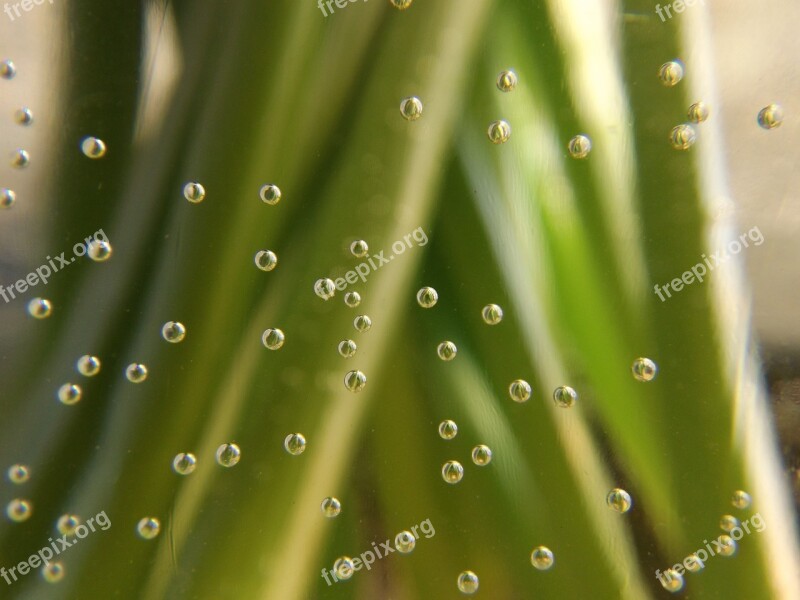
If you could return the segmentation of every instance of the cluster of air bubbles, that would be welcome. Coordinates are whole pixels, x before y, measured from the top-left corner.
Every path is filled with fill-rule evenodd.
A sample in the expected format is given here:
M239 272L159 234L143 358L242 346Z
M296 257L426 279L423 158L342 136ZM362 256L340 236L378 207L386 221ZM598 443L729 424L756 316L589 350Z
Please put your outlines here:
M284 449L291 455L298 456L304 452L306 448L306 440L303 434L299 433L293 433L286 436L284 440Z
M101 362L98 357L91 355L83 355L76 361L76 370L82 375L86 377L91 377L97 375L101 368Z
M322 500L321 506L321 511L324 516L328 518L334 518L338 516L341 512L341 504L339 500L335 497L327 497Z
M350 391L356 393L361 391L365 387L367 380L366 375L360 371L354 370L347 373L344 378L344 386Z
M282 330L277 328L267 328L262 335L262 343L267 349L274 350L279 350L284 344L285 340L285 336Z
M354 292L347 292L344 297L344 302L349 308L354 308L360 305L361 301L361 297L358 292L352 291Z
M741 509L746 509L750 507L752 500L750 495L746 492L742 490L737 490L732 494L731 501L732 505L736 508Z
M141 383L146 380L148 373L147 367L143 364L139 363L131 363L126 368L125 374L128 380L133 383Z
M495 325L500 323L503 318L503 310L498 304L489 304L484 306L481 312L481 315L484 322L489 325Z
M14 116L14 120L20 125L27 126L33 124L33 113L29 108L25 107L21 107L15 111Z
M28 500L22 499L13 499L8 504L6 508L6 514L9 519L14 522L22 522L31 517L33 508L31 504Z
M57 519L56 528L60 534L69 536L74 535L75 531L81 524L81 520L77 515L71 514L64 514Z
M442 341L437 347L437 354L441 360L445 361L449 361L453 360L456 356L458 351L456 345L451 341Z
M492 450L486 445L481 444L476 446L472 450L471 455L473 463L478 466L486 466L492 461Z
M180 475L190 475L196 468L197 464L197 460L194 454L181 452L175 456L172 462L173 471Z
M260 250L255 254L254 261L256 266L261 270L267 272L272 271L277 265L278 260L276 254L269 250Z
M675 127L671 130L669 138L674 149L681 150L687 150L694 145L696 138L696 133L693 127L688 124L682 124Z
M93 239L87 243L87 254L92 261L99 262L103 262L107 260L111 257L113 250L109 242L105 240L101 240Z
M326 301L334 296L336 290L334 282L329 278L319 278L314 285L314 291L316 295Z
M282 197L282 193L279 187L274 184L264 184L259 191L259 196L263 202L269 205L275 205L279 203Z
M549 570L554 565L554 554L547 546L538 546L532 550L530 558L532 566L539 570Z
M164 340L171 343L178 343L184 340L186 335L186 328L181 322L169 321L162 326L161 333Z
M574 404L578 397L577 392L572 388L568 386L560 386L554 390L553 397L555 402L559 407L568 408Z
M459 574L457 581L457 586L460 592L467 595L471 595L477 592L479 587L479 580L477 575L473 571L466 570Z
M52 562L45 565L42 569L42 578L48 583L57 583L63 579L65 572L62 562Z
M525 402L530 399L532 393L532 389L530 385L526 380L518 379L511 382L509 386L509 395L512 400L519 403Z
M80 386L70 383L65 383L57 390L57 396L60 402L66 405L73 405L79 402L82 396L82 390Z
M592 144L590 138L582 133L571 138L568 144L568 150L571 157L577 159L583 159L587 157L592 148Z
M422 116L423 108L423 103L417 96L412 96L402 99L400 106L400 111L403 118L409 121L414 121L418 119Z
M350 251L353 256L358 258L362 258L368 255L369 247L366 241L362 240L356 240L351 243L350 247Z
M462 480L464 472L463 467L459 461L451 460L444 463L441 470L444 481L450 484L457 484Z
M8 479L13 483L19 485L28 481L30 477L30 473L29 469L26 465L18 464L14 464L8 469L7 474Z
M671 568L664 570L659 579L665 590L675 593L681 590L684 586L684 580L683 575L676 570Z
M366 332L371 328L372 324L371 318L367 315L359 315L354 319L353 324L355 329L360 332Z
M682 79L684 75L684 68L682 63L676 59L662 64L658 71L659 78L664 86L671 87L677 85Z
M408 8L413 4L413 0L389 0L392 6L399 10L404 10Z
M88 136L83 138L80 145L82 153L87 157L91 159L97 159L101 158L105 155L107 150L105 142L98 138L92 136Z
M496 84L498 89L503 92L510 92L514 90L518 82L518 78L516 74L513 70L504 70L498 74Z
M15 65L9 58L0 62L0 77L9 80L13 78L16 74L17 70Z
M720 528L727 533L731 532L735 529L740 527L740 523L737 518L728 514L726 514L721 517L720 522Z
M784 117L784 112L782 107L778 104L772 103L762 109L758 114L757 121L760 127L768 130L776 128L782 124Z
M0 191L0 208L9 208L13 205L16 200L16 194L13 190L6 188L2 188Z
M12 167L18 168L22 168L27 167L30 162L30 154L26 150L22 149L16 149L12 154L10 163Z
M159 520L153 517L144 517L138 521L136 528L138 534L142 539L151 540L158 536L161 526Z
M418 304L423 308L431 308L436 305L438 298L438 293L434 288L425 286L418 291L416 296Z
M223 443L216 449L216 461L220 466L228 468L235 466L240 461L241 455L241 451L238 445L234 443Z
M186 200L192 203L196 204L201 202L205 199L206 193L204 186L197 182L189 182L184 185L183 194Z
M635 379L642 382L647 382L651 381L656 377L658 369L656 363L651 359L644 357L639 357L634 360L631 367L632 374Z
M49 300L37 297L31 300L27 305L27 310L29 315L37 319L43 319L49 317L52 313L52 305Z
M338 352L342 357L346 358L350 358L354 356L357 350L357 346L354 340L346 339L348 340L342 340L338 345Z
M404 530L396 535L394 541L395 548L402 554L409 554L414 550L416 543L416 538L410 531Z
M496 120L489 124L487 131L487 134L490 141L495 144L503 144L509 140L511 133L511 127L507 121L503 120Z
M606 501L609 507L619 513L626 513L632 508L632 499L630 495L626 490L619 488L614 488L607 494Z
M689 107L687 115L689 120L693 123L701 123L706 121L709 116L709 109L706 103L701 101L693 104Z
M455 438L458 432L457 424L453 421L448 419L441 422L438 428L439 434L441 438L447 440L451 440Z

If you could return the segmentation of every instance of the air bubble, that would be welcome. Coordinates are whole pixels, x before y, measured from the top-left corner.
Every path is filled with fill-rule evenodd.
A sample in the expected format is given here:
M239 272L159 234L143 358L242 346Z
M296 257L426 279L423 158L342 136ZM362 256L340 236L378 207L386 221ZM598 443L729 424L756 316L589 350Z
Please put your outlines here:
M273 184L264 184L259 191L259 196L263 202L269 205L275 205L279 203L282 197L282 193L279 187Z
M274 350L279 350L284 344L285 340L285 336L282 330L277 328L267 328L262 335L262 343L267 349Z
M360 332L366 332L371 328L372 324L370 317L367 315L359 315L354 319L353 324L355 329Z
M294 433L286 436L284 440L284 449L290 454L294 456L298 456L304 452L306 448L306 440L302 433Z
M362 258L368 255L369 248L367 242L363 240L356 240L351 243L350 247L350 251L353 256L358 258Z
M460 592L467 595L471 595L477 592L479 587L479 578L474 572L467 570L459 574L457 581L457 586Z
M80 518L76 515L70 514L64 514L56 521L56 529L60 534L69 536L74 535L76 529L80 526L81 522Z
M568 151L572 158L579 159L583 159L587 157L593 147L590 139L588 136L580 134L573 137L568 144Z
M103 262L107 260L111 257L113 250L109 242L102 240L98 240L94 239L87 243L87 254L92 261L99 262Z
M272 271L277 265L278 260L276 255L274 252L267 250L261 250L255 254L254 261L256 266L261 270L267 272Z
M360 305L361 301L361 295L357 292L347 292L344 297L344 302L349 308L354 308Z
M30 161L30 155L26 150L22 149L18 149L12 153L11 161L10 163L12 167L19 168L23 168L27 167Z
M57 583L61 581L65 574L65 570L61 562L51 562L44 566L41 571L43 579L48 583Z
M145 517L140 519L136 527L138 535L143 539L147 540L151 540L158 536L161 526L158 519L151 517Z
M140 383L146 380L148 373L147 367L143 364L137 363L131 363L126 368L126 378L133 383Z
M354 370L347 373L344 378L344 384L346 388L352 392L360 392L365 387L367 380L366 375L360 371Z
M709 116L709 109L705 102L698 102L691 105L687 113L689 121L696 123L701 123L706 121Z
M16 194L13 190L6 188L2 188L0 191L0 208L8 208L12 206L16 200Z
M658 578L663 588L673 593L680 591L684 586L684 579L682 574L671 568L665 570Z
M216 452L216 460L219 465L228 468L235 466L240 461L241 455L241 451L238 445L234 443L224 443L219 446Z
M554 554L547 546L538 546L532 550L530 558L532 565L538 570L549 570L554 564Z
M400 106L400 111L403 118L409 121L414 121L422 117L423 107L422 101L417 97L413 96L402 99Z
M354 356L357 350L357 344L352 340L349 339L341 341L338 345L338 352L342 357L346 358L350 358Z
M729 557L734 555L737 550L737 542L727 535L722 535L717 538L717 540L720 546L718 553L723 556Z
M487 446L482 444L475 446L472 450L471 455L473 463L479 466L486 466L491 462L492 458L492 450Z
M686 150L693 146L696 140L696 132L692 126L687 124L682 124L673 128L670 133L670 141L673 147L678 150Z
M402 554L409 554L414 550L416 543L416 537L409 531L402 531L395 536L394 543L396 550Z
M81 150L86 157L93 159L98 159L103 157L106 153L106 145L104 141L98 138L90 136L86 136L81 142Z
M201 202L205 199L206 193L204 186L197 182L190 182L185 184L183 190L183 194L186 200L192 203L196 204Z
M58 388L57 396L60 402L66 405L73 405L80 401L82 394L80 386L71 383L67 383Z
M180 475L189 475L196 469L197 461L196 457L191 453L179 453L174 458L172 464L173 470Z
M720 522L720 528L727 533L732 532L735 528L740 527L740 523L738 519L732 515L726 514L721 517Z
M488 139L495 144L503 144L509 140L511 133L511 128L508 122L501 120L491 122L487 131Z
M664 86L671 87L677 85L682 80L684 73L683 64L679 61L670 61L662 65L659 70L659 78Z
M52 305L49 300L41 298L33 298L27 305L27 312L33 317L37 319L43 319L52 315Z
M7 472L8 480L17 485L27 482L29 480L30 476L29 468L25 465L19 464L15 464L10 467Z
M685 558L683 562L686 569L691 572L697 572L701 571L704 567L704 563L698 556L696 553L692 553Z
M6 508L6 513L9 519L14 522L22 522L30 518L32 511L32 505L28 500L20 499L13 499L8 504Z
M333 569L336 576L339 580L347 580L351 578L354 572L354 565L352 560L349 556L344 556L339 558L334 562Z
M413 4L413 0L390 0L391 5L395 7L396 9L400 10L404 10L408 8Z
M782 107L778 104L772 103L762 109L758 114L757 121L760 127L768 130L776 128L782 124L784 117L784 112Z
M328 518L334 518L338 516L341 512L341 503L337 498L333 497L326 497L321 504L321 511L324 516Z
M31 110L27 107L23 107L16 110L14 114L14 119L16 123L23 126L27 126L33 124L33 114Z
M556 403L559 407L568 408L572 406L578 397L577 392L572 388L568 386L559 386L554 392L553 396Z
M736 508L741 509L746 509L750 507L752 500L750 495L746 492L742 490L737 490L732 494L731 501L732 505Z
M636 380L643 382L648 382L653 380L657 374L657 366L655 362L648 358L640 357L633 361L631 369L633 376Z
M518 82L518 78L516 74L513 70L504 70L498 74L496 84L498 89L503 92L510 92L514 90Z
M451 440L457 436L458 430L457 424L451 420L445 420L440 423L438 428L439 434L441 438L447 440Z
M15 65L12 60L6 59L0 63L0 77L9 80L13 78L16 74L17 70Z
M462 480L464 472L463 466L457 461L452 460L444 463L441 470L444 481L450 484L457 484Z
M512 400L519 403L525 402L530 399L532 393L532 389L530 385L526 380L518 379L511 382L509 386L509 395Z
M626 513L632 508L632 500L630 495L626 490L619 488L613 488L608 494L606 500L608 506L617 512L622 513Z
M91 377L96 375L100 372L101 366L101 362L98 357L90 355L82 355L76 363L76 370L82 375L86 377Z
M314 291L316 295L326 301L334 296L336 290L334 282L328 278L319 278L314 285Z
M482 318L485 323L489 325L495 325L500 323L503 318L503 310L498 304L489 304L484 306L481 313Z
M455 344L451 341L445 341L440 343L437 347L437 353L440 359L444 361L451 361L456 357L457 353L457 348Z
M433 287L423 287L418 291L416 296L418 304L423 308L432 308L438 301L438 293Z
M178 343L184 340L186 335L186 328L181 322L169 321L162 326L161 333L164 340L171 343Z

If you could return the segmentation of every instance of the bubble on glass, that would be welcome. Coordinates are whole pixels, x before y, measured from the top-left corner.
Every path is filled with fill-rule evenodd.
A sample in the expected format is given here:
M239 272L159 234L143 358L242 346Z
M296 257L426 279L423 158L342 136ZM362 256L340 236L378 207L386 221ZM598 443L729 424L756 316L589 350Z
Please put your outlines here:
M87 157L93 159L97 159L101 158L105 155L107 150L105 142L97 137L89 136L83 138L80 145L82 153Z
M346 340L342 340L338 345L338 352L342 357L346 358L350 358L354 356L356 352L357 348L355 341L348 339Z
M204 186L197 182L190 182L185 184L183 190L183 194L186 200L192 203L196 204L201 202L205 199L206 193Z
M457 587L460 592L467 595L471 595L477 592L479 587L479 577L473 572L468 570L460 573L457 579Z
M425 286L418 291L416 296L418 304L423 308L432 308L438 301L438 293L434 288Z
M651 381L656 377L658 369L656 363L650 359L645 357L639 357L634 360L631 367L632 374L635 379L642 382L647 382Z
M511 382L509 386L509 395L512 400L518 403L523 403L529 400L532 393L532 389L530 385L526 380L518 379Z
M620 513L626 513L632 508L632 499L630 495L626 490L619 488L613 488L607 495L606 501L608 506L613 510Z
M442 341L437 347L437 354L440 359L444 361L451 361L456 357L457 353L457 348L455 344L451 341Z
M696 553L692 553L685 558L683 562L686 569L691 572L697 572L701 571L705 567L703 562Z
M577 392L572 388L568 386L561 386L555 389L553 396L555 402L559 407L568 408L574 404L578 397Z
M12 167L19 168L24 168L28 166L30 162L30 155L27 150L21 149L16 149L12 154L10 163Z
M354 319L353 324L355 329L360 332L365 332L369 330L372 325L371 318L367 315L359 315Z
M740 509L746 509L750 507L752 502L751 496L746 492L742 490L737 490L732 493L731 502L734 507Z
M439 434L441 438L447 440L451 440L455 438L458 432L457 424L453 421L448 419L441 422L438 428Z
M321 511L324 516L328 518L334 518L338 516L341 512L341 503L337 498L333 497L327 497L322 500L321 506Z
M267 328L262 335L262 343L267 349L274 350L278 350L283 347L285 340L285 336L282 330L277 328Z
M234 443L223 443L217 448L216 455L216 461L220 466L228 468L235 466L239 463L241 456L241 451L238 445Z
M414 121L422 117L423 107L422 101L416 96L413 96L402 99L400 106L400 111L403 118L409 121Z
M489 304L484 306L481 312L481 315L484 322L489 325L495 325L500 323L503 318L503 310L498 304Z
M6 514L9 519L14 522L22 522L28 519L32 514L33 507L29 500L16 498L10 501L6 508Z
M76 370L82 375L86 377L92 377L98 374L101 368L101 362L98 357L90 355L83 355L76 361Z
M394 7L399 10L404 10L408 8L413 4L413 0L390 0L390 4Z
M737 542L727 535L722 535L717 538L719 546L718 553L723 556L729 557L734 555L737 550Z
M60 402L65 405L73 405L79 402L82 396L82 390L80 386L70 383L65 383L57 390L57 396Z
M302 433L293 433L286 436L284 440L284 449L291 455L298 456L304 452L306 448L306 439Z
M274 184L264 184L259 191L259 196L263 202L269 205L275 205L279 203L282 197L282 193L279 187Z
M554 566L554 553L547 547L542 545L537 547L532 550L530 558L531 564L538 570L548 570Z
M353 256L357 258L361 258L366 257L369 251L369 247L366 241L362 240L356 240L351 243L350 247L350 251Z
M414 550L416 543L416 537L409 531L402 531L396 535L394 541L395 548L402 554L409 554Z
M27 311L29 315L37 319L42 319L50 317L52 313L52 305L49 300L37 297L31 300L27 305Z
M342 556L334 561L333 569L336 576L339 580L347 580L351 578L354 572L354 565L352 559L347 556Z
M103 262L107 260L111 257L113 250L109 242L102 240L93 239L87 243L87 254L90 259L95 262Z
M350 391L356 393L361 391L365 387L367 380L366 375L360 371L354 370L347 373L344 378L344 386Z
M706 121L709 117L710 112L707 104L701 101L692 104L688 110L687 115L690 122L698 124Z
M180 475L190 475L196 468L197 464L197 460L194 454L181 452L174 457L172 464L173 470Z
M492 461L492 450L486 445L481 444L476 446L472 450L471 455L473 463L478 466L486 466Z
M518 78L516 74L513 70L504 70L498 74L496 84L498 89L503 92L512 92L516 87L518 82Z
M732 515L726 514L721 517L720 522L720 528L727 533L729 533L740 526L740 523L738 519Z
M28 481L30 477L30 470L26 465L20 464L14 464L7 470L7 476L10 482L19 485Z
M14 62L9 59L4 59L0 64L0 77L9 80L15 77L17 70Z
M354 308L360 305L361 301L361 295L357 292L347 292L344 297L344 302L349 308Z
M336 290L334 282L328 278L319 278L314 285L314 293L321 298L326 301L334 296Z
M77 515L71 514L64 514L57 519L56 528L60 534L69 536L74 535L76 530L81 524L81 520Z
M784 117L784 112L782 107L778 104L772 103L762 109L758 114L757 121L760 127L767 130L775 129L782 124Z
M133 383L141 383L146 380L148 373L147 367L143 364L139 363L131 363L126 368L125 374L128 380Z
M278 260L276 254L269 250L260 250L255 254L254 261L256 266L261 270L267 272L272 271L277 266Z
M33 113L29 108L25 107L21 107L15 111L14 115L14 119L17 124L24 126L30 126L33 122Z
M683 575L674 569L670 568L665 570L662 574L658 576L661 585L668 591L674 593L679 592L684 586L684 580Z
M442 476L445 482L449 484L457 484L462 480L464 472L463 466L457 461L451 460L444 463L441 470Z
M497 120L490 123L490 124L487 130L487 134L490 141L495 144L503 144L509 140L511 133L511 126L504 120Z
M161 526L159 520L153 517L144 517L138 521L136 528L138 536L145 540L151 540L157 537L160 532L160 528Z
M693 127L688 124L682 124L675 127L671 130L669 138L673 148L679 150L687 150L693 146L696 141L696 133Z
M60 562L50 562L42 567L41 571L43 579L48 583L57 583L61 581L66 573L63 564Z
M186 328L181 322L169 321L162 326L161 333L164 340L171 343L178 343L184 340L186 335Z
M592 148L592 144L590 138L585 135L581 134L573 137L568 144L568 151L572 158L579 159L583 159L588 156Z
M0 208L9 208L13 205L16 200L16 194L13 190L6 188L2 188L0 191Z
M684 68L682 63L676 59L662 64L658 71L659 78L663 85L670 87L677 85L682 79L684 75Z

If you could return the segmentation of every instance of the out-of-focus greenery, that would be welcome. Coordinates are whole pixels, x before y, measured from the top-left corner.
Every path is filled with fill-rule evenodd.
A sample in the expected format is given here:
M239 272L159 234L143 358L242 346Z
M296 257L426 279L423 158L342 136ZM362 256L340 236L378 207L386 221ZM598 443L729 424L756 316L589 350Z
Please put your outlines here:
M708 82L692 79L712 57L692 55L684 82L668 89L657 78L659 65L683 54L682 32L692 13L662 24L647 1L603 3L555 0L419 0L402 12L383 2L353 3L325 17L311 1L199 0L141 5L90 1L70 4L63 55L61 98L57 110L57 168L52 175L52 255L102 227L115 250L107 263L80 261L47 285L53 316L30 324L3 387L0 457L30 465L33 478L22 488L3 483L4 497L30 497L35 513L26 523L1 525L0 562L10 566L45 545L58 515L108 513L112 528L92 535L62 556L67 576L56 585L31 574L0 595L51 598L457 598L456 576L466 568L478 573L482 598L646 598L667 595L654 576L717 536L724 512L744 519L759 509L771 527L742 540L735 558L712 558L703 572L686 576L691 597L781 598L775 574L794 546L781 545L782 503L763 504L764 495L786 494L770 467L757 479L754 465L775 463L770 439L746 446L736 412L761 403L737 288L722 306L719 292L736 267L661 303L651 289L688 269L709 246L711 175L723 168L708 151L713 129L686 153L672 149L667 136ZM345 307L341 292L326 303L312 292L318 277L341 277L361 261L348 253L352 240L365 239L374 255L417 229L425 238L350 288L363 295L359 308ZM436 530L408 556L394 554L329 587L319 573L341 555L355 556L428 518ZM181 70L171 95L152 76L171 45ZM649 384L633 380L630 363L640 355L657 361L660 374ZM79 152L78 140L92 134L108 143L108 156L92 162ZM242 462L228 470L215 464L215 449L227 441L242 447ZM634 508L623 516L606 507L606 494L616 486L630 491ZM102 358L102 372L90 381L74 372L75 359L87 352ZM74 407L59 405L54 392L67 380L84 386L84 398ZM553 549L556 566L543 573L530 566L530 551L540 544ZM579 132L590 136L594 148L584 161L570 158L566 143ZM497 118L509 121L513 135L503 146L489 143L486 126ZM150 542L136 536L136 522L145 515L161 519L162 533ZM171 319L186 324L187 338L175 346L161 339L161 325ZM196 472L181 478L169 466L179 451L198 456ZM568 410L553 405L552 392L560 384L575 387L580 399ZM411 94L425 103L422 119L405 122L397 107ZM520 405L509 399L508 384L519 377L531 383L534 396ZM283 329L287 342L278 352L264 349L260 335L269 326ZM276 251L279 266L269 274L256 269L252 257L261 248ZM306 435L308 449L296 458L283 450L283 438L294 431ZM363 370L369 382L358 395L344 389L343 376L351 369ZM463 482L447 485L440 466L452 458L465 466ZM181 194L187 181L200 181L208 193L202 204L189 204ZM486 468L473 465L469 451L479 443L490 445L494 458ZM483 324L480 308L494 301L506 314L499 326ZM501 93L494 80L507 67L520 76L516 91ZM424 311L414 297L424 284L439 291L438 305ZM137 386L123 376L129 362L146 363L150 376ZM752 510L735 511L729 495L740 487L754 495ZM318 505L331 494L342 500L342 515L326 520ZM279 184L284 198L272 207L257 194L264 183ZM454 441L440 439L436 426L448 417L460 426ZM459 347L454 361L439 361L435 348L446 339ZM143 120L143 99L164 106L160 122ZM344 360L335 348L346 337L359 344L355 357ZM155 62L145 59L145 23L158 43ZM371 316L372 329L356 333L351 322L359 313ZM753 429L767 430L757 410Z

